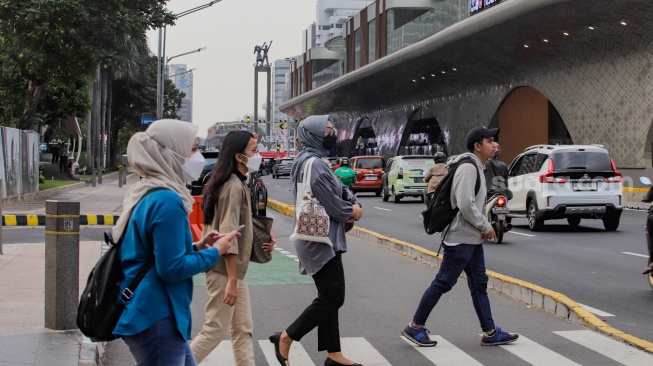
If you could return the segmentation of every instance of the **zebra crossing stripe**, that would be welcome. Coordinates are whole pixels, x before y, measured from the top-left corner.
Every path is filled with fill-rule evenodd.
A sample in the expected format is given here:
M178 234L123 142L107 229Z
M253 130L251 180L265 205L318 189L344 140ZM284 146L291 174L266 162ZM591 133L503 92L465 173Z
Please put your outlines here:
M434 364L441 366L457 366L461 365L470 366L482 366L482 364L457 347L440 336L436 335L430 335L430 339L434 340L438 342L435 347L420 347L410 341L403 336L400 337L412 346L425 357Z
M293 342L290 349L290 354L289 361L290 365L315 366L315 364L309 356L303 347L299 342ZM259 340L259 345L269 365L278 365L279 363L276 358L275 354L274 345L267 339L265 340Z
M500 347L534 366L549 366L553 365L560 366L581 366L581 365L535 342L520 334L518 339L516 342L509 344L500 346Z
M237 366L233 353L231 341L227 339L222 341L221 341L219 345L200 363L204 366L210 366L214 365L218 366Z
M353 361L362 363L366 366L392 366L364 337L348 337L346 338L341 338L341 351L347 358Z
M653 365L653 356L633 347L589 330L576 330L574 331L554 331L554 333L594 351L602 355L626 366L630 366Z

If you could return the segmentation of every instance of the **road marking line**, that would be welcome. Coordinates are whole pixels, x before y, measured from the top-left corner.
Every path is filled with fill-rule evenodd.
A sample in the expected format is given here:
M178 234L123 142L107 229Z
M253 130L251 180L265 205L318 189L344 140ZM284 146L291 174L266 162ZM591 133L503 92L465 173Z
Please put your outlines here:
M522 233L514 231L509 231L505 233L510 233L520 235L531 237L535 237L537 235Z
M289 355L289 363L292 365L311 366L315 366L315 365L303 347L300 342L293 342L291 345ZM267 340L259 340L259 345L269 365L278 365L279 363L276 358L274 346L270 341L266 339Z
M202 363L206 365L235 366L237 366L234 356L232 346L230 340L222 340L219 344L203 361Z
M393 211L390 209L382 208L378 207L373 207L373 208L386 211Z
M638 254L639 253L626 252L622 252L622 254L625 254L635 256L647 258L649 257L648 255Z
M286 255L288 255L292 253L285 250L281 250L280 253Z
M401 336L406 342L412 346L426 358L434 364L441 366L457 366L461 365L472 366L482 366L482 364L440 336L434 335L430 335L430 339L434 340L438 342L437 346L433 347L420 347L405 338L406 337Z
M577 303L587 310L592 313L598 316L605 317L611 317L615 316L615 315L608 313L592 307L579 303Z
M653 356L635 348L589 330L576 330L574 331L554 331L554 333L601 354L610 359L627 366L653 365Z
M552 365L561 366L581 366L581 365L541 345L536 343L522 335L520 335L518 340L514 343L500 346L502 348L534 366L548 366Z
M364 337L346 337L341 339L341 345L342 353L346 355L350 359L357 362L364 362L365 365L370 366L392 366Z
M299 258L295 255L290 254L286 256L289 258L294 259Z

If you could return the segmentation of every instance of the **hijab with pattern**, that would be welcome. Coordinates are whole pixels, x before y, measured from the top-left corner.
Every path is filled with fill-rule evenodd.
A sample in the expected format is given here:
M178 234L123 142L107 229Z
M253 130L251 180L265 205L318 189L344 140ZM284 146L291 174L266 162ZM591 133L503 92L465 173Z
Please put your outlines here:
M312 157L322 158L328 156L328 151L322 147L327 121L333 122L331 115L317 115L310 116L300 122L297 129L297 135L299 140L303 147L301 151L294 160L291 170L291 181L293 185L293 195L296 195L296 188L298 181L299 171L305 161Z
M118 221L112 231L113 238L117 241L123 233L126 228L131 211L145 193L153 187L163 187L177 193L181 196L185 210L189 215L192 210L194 200L184 182L182 168L184 161L182 157L189 157L199 127L187 122L178 120L162 119L151 124L145 132L138 132L130 138L127 149L127 156L130 165L142 178L130 188L123 200L123 210Z

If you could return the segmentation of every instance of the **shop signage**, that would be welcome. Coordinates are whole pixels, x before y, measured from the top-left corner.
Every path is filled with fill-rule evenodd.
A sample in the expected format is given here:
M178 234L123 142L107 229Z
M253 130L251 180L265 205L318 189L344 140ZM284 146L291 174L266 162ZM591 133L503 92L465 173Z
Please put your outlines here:
M470 15L472 15L484 10L501 2L501 0L469 0L469 11Z

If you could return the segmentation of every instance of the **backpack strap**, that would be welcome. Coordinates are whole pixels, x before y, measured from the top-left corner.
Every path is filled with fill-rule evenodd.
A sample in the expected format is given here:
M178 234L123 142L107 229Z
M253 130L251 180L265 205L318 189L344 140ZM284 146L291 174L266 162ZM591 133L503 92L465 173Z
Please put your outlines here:
M154 252L152 255L148 259L143 265L135 277L130 283L122 292L121 296L121 300L125 302L129 302L133 296L133 293L142 280L154 264L155 262ZM132 210L130 214L130 218L128 219L128 223L134 210L139 203L148 195L157 191L169 189L162 187L156 187L147 191L139 200ZM122 241L124 237L126 230L126 228L119 241L119 244L122 245Z

